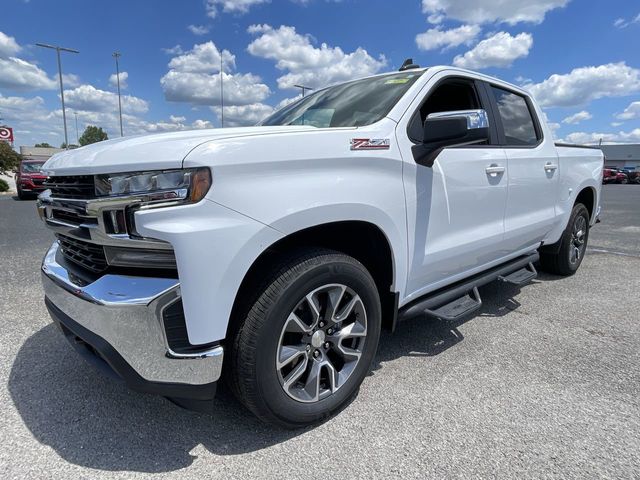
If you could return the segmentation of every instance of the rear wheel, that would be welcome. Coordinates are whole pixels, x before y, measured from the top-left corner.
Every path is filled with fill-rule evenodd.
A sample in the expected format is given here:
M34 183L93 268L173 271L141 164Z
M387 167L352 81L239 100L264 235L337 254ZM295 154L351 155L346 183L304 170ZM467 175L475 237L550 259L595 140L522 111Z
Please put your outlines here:
M374 281L363 265L353 258L337 252L326 250L318 250L301 255L293 255L281 262L276 272L268 277L267 284L240 323L232 346L230 379L234 391L242 403L262 420L288 428L296 428L322 420L346 405L356 394L361 383L369 371L376 352L381 326L381 315L379 295Z
M585 255L589 233L589 213L586 207L582 204L576 204L573 208L568 224L560 240L560 247L556 253L545 252L541 252L540 257L540 263L543 270L554 274L566 276L574 274L578 269Z

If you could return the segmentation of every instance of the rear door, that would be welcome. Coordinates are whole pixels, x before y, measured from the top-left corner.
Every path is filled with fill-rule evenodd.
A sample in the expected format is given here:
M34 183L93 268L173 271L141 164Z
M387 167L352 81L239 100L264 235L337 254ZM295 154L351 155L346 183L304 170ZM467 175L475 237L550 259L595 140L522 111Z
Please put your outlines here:
M551 138L545 139L543 129L531 100L520 93L495 85L487 85L487 91L493 102L500 144L504 147L508 163L508 196L505 213L504 225L505 229L504 245L512 251L522 250L542 241L555 225L555 209L558 191L559 161L554 143Z

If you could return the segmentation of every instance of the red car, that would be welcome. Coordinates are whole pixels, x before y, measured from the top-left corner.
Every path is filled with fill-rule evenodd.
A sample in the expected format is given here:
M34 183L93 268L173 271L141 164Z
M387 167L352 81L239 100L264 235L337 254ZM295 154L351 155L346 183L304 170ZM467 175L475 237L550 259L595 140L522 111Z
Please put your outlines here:
M47 177L41 171L44 162L36 160L22 160L16 173L15 178L17 191L19 199L24 199L31 195L36 195L45 190L44 182Z
M603 168L603 184L611 183L624 184L629 183L629 176L624 172L616 168L608 167Z
M617 170L607 167L606 166L603 170L603 184L616 183L617 179Z

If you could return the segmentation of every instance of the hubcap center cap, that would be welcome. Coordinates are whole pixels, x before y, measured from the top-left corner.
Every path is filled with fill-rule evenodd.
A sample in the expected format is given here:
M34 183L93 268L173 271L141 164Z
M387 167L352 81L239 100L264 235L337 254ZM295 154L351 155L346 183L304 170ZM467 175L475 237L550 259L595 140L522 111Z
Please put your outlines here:
M311 339L311 343L314 348L319 348L324 344L325 340L325 332L321 330L318 330L313 334Z

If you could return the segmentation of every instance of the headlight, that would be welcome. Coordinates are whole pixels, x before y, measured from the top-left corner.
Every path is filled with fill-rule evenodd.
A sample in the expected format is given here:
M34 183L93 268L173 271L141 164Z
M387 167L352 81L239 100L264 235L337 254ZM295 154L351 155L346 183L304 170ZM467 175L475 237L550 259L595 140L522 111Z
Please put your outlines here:
M95 190L97 196L114 196L150 194L159 199L180 199L192 202L198 202L205 196L211 185L211 174L208 168L189 169L123 173L95 175Z

